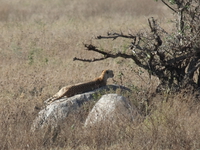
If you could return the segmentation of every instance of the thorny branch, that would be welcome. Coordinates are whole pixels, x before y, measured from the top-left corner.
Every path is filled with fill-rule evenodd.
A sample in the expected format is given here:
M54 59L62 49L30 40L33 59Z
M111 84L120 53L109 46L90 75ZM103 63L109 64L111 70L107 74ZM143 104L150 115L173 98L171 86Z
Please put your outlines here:
M162 41L159 35L158 35L156 27L158 27L155 20L152 18L149 19L149 25L151 26L151 30L153 35L152 37L154 37L151 39L152 43L150 44L153 49L148 48L150 47L140 46L140 43L145 41L147 38L139 34L135 35L130 35L132 34L126 35L122 33L108 33L107 36L97 36L97 39L101 39L106 38L104 39L112 38L113 40L119 37L133 39L130 46L130 51L131 49L133 53L132 54L128 54L120 52L118 52L114 54L104 51L100 50L95 46L91 44L84 44L84 45L88 51L93 51L102 54L103 56L102 58L86 59L76 58L76 57L72 60L77 60L86 62L90 62L99 61L109 58L114 58L121 57L126 59L129 58L133 60L139 66L147 70L150 70L151 74L158 74L162 73L157 69L157 71L154 65L154 55L157 54L158 54L160 58L163 58L162 54L158 51L159 46L163 45L162 44Z

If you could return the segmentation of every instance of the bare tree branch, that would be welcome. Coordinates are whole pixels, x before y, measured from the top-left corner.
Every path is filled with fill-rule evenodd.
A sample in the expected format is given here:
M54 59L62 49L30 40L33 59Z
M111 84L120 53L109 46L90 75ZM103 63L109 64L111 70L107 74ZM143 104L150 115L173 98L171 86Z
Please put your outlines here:
M107 58L102 58L88 59L83 59L74 57L73 60L74 61L79 60L77 61L90 62L101 61Z
M121 34L117 33L111 33L109 32L108 31L107 36L101 36L101 35L96 37L96 39L110 39L110 38L114 40L118 38L118 37L129 38L133 39L137 37L130 34L128 35L124 35L122 32Z
M170 6L163 0L161 0L166 6L176 13L178 12Z
M128 58L134 60L135 63L139 66L143 68L148 69L148 67L147 66L142 64L141 61L136 57L138 56L126 54L119 52L115 54L107 53L109 52L102 51L98 49L94 46L90 44L84 44L87 49L87 50L96 52L101 54L105 56L101 58L87 59L83 59L74 57L73 59L75 62L75 60L87 62L91 62L103 60L109 58L116 58L121 57L126 59Z

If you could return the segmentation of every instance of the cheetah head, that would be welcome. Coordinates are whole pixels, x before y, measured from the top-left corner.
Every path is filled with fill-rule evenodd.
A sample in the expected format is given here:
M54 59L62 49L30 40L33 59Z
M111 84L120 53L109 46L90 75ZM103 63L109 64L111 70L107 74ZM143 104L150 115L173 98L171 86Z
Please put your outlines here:
M115 77L114 76L114 74L112 70L104 70L102 73L103 79L106 80L109 78Z

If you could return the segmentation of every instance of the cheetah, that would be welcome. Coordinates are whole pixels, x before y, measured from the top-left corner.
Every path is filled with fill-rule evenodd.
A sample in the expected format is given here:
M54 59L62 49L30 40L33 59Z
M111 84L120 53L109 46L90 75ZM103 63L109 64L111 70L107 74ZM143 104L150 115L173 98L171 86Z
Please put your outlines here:
M106 85L108 77L109 78L115 77L114 76L113 71L111 70L104 70L99 77L93 80L93 81L82 83L77 84L68 86L62 88L52 97L46 100L44 103L48 104L49 103L54 102L54 101L59 99L63 97L71 97L77 94L80 94L86 92L91 91Z

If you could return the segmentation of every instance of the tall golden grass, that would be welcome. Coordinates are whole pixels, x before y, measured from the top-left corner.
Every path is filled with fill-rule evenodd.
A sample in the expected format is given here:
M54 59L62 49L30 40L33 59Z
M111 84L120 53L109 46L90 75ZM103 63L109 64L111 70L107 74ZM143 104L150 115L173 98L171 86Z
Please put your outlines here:
M93 38L110 30L129 32L133 33L146 27L146 19L150 16L158 17L162 24L170 31L170 25L166 23L167 18L170 14L162 5L151 0L103 0L99 1L85 0L75 0L71 1L55 0L36 0L32 1L20 0L13 1L1 0L0 11L0 71L1 75L0 82L0 149L99 149L196 149L200 148L199 111L199 103L196 97L189 90L176 95L165 95L157 96L153 98L150 96L158 82L155 78L149 80L148 75L142 72L140 68L135 65L133 61L129 60L118 59L114 60L110 59L102 62L86 63L73 61L73 57L92 58L100 55L90 52L85 53L82 42L93 43L111 50L113 49L117 51L122 50L128 45L128 42L117 38L117 42L107 41L98 41ZM123 124L119 123L114 126L109 126L103 125L87 131L83 129L83 124L86 117L93 104L87 104L86 109L80 110L80 113L68 117L65 123L60 123L58 129L52 129L48 127L41 132L31 133L30 129L33 119L37 116L38 108L43 107L43 101L53 95L60 87L71 84L89 80L98 76L105 69L110 69L114 70L116 83L127 86L133 89L133 92L127 96L130 100L139 110L143 117L133 124L129 122ZM151 99L151 105L146 105L146 99ZM108 83L115 83L111 79Z

